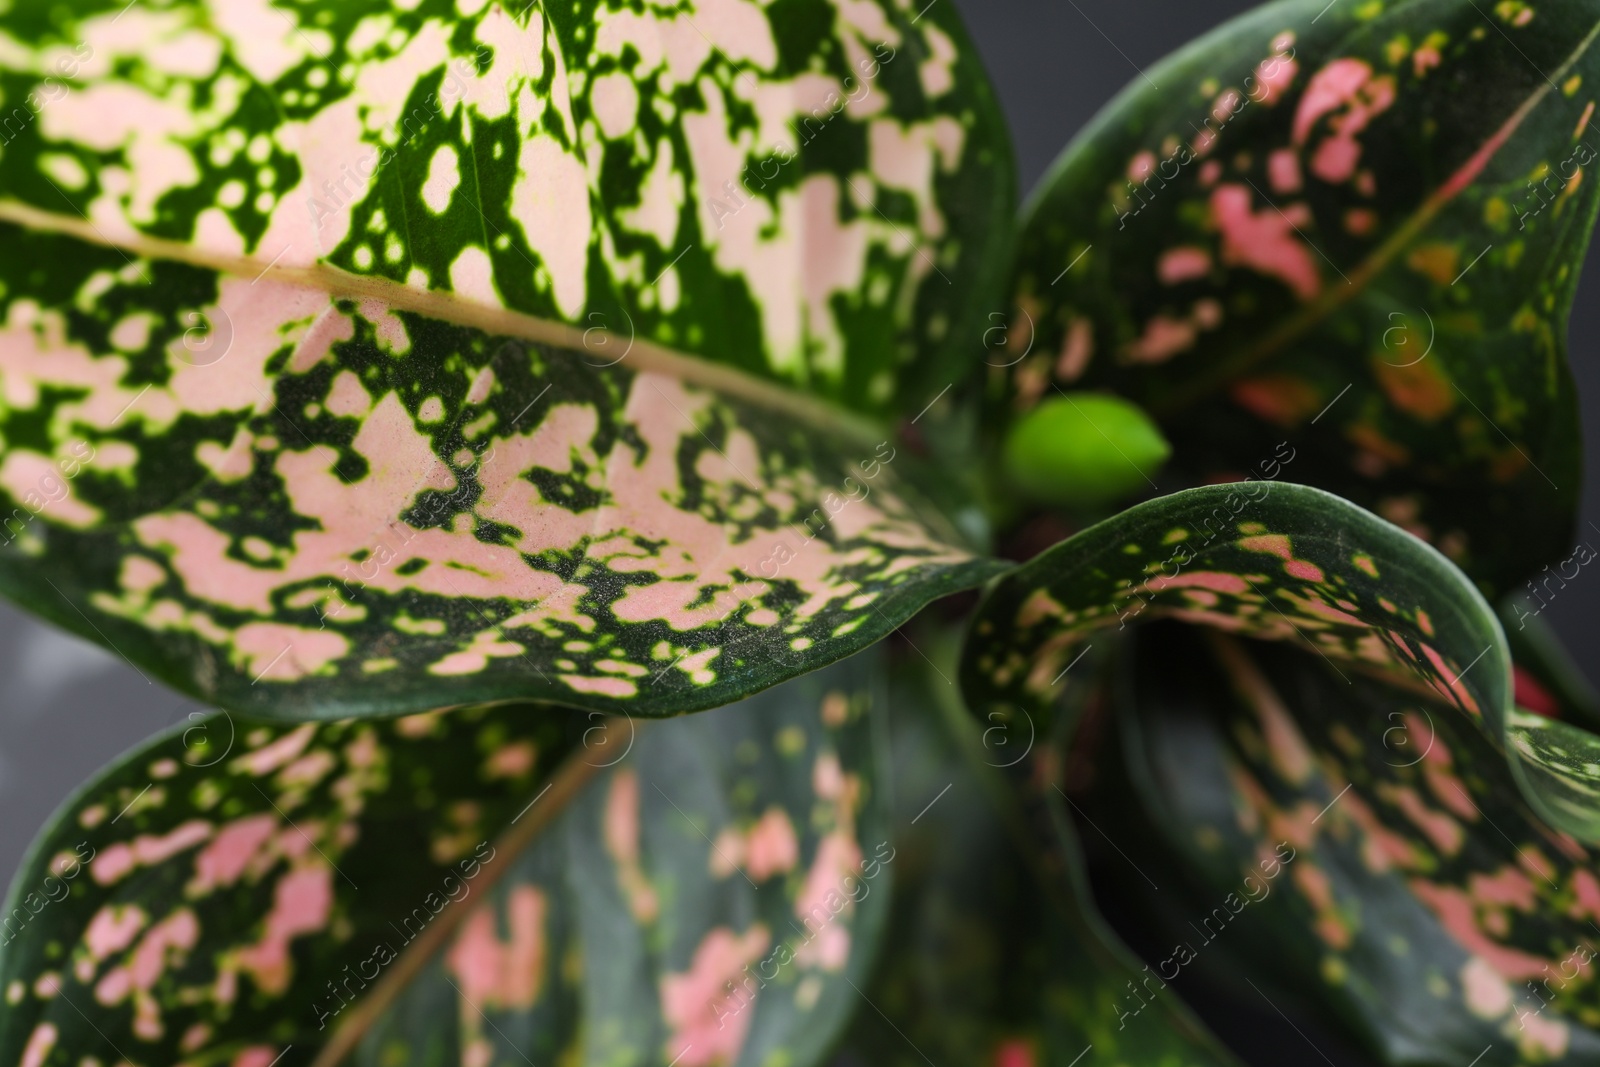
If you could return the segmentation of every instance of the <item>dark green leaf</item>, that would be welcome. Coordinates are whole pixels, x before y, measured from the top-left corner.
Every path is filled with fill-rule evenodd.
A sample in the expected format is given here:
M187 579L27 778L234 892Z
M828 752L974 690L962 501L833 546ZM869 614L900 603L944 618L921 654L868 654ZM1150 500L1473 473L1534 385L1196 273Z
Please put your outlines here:
M1214 981L1232 965L1241 996L1259 1008L1299 1003L1358 1040L1383 1064L1548 1063L1592 1063L1600 1053L1600 990L1591 961L1600 947L1600 889L1593 852L1540 820L1528 807L1501 754L1449 708L1358 674L1346 678L1304 651L1176 630L1140 636L1137 653L1124 667L1118 720L1122 751L1096 760L1107 772L1096 808L1138 863L1161 864L1162 904L1130 878L1123 899L1138 918L1153 907L1171 937L1201 958L1192 981Z
M1600 149L1593 108L1600 83L1600 14L1577 0L1464 4L1458 0L1284 1L1248 13L1145 72L1070 147L1028 209L1017 266L1015 368L996 372L996 402L1015 412L1062 388L1112 389L1157 415L1181 468L1199 482L1263 473L1286 437L1298 452L1292 477L1337 491L1434 543L1474 578L1503 593L1566 549L1580 485L1576 398L1566 359L1567 317L1600 195L1591 165Z
M1159 1067L1226 1067L1234 1062L1171 996L1155 997L1152 1010L1130 1017L1120 1004L1133 986L1154 994L1160 984L1123 949L1095 912L1080 874L1077 845L1046 767L1020 795L1005 784L1001 766L1031 767L1046 750L1045 739L992 727L982 733L963 713L947 685L918 661L892 675L896 880L893 913L876 975L861 995L863 1000L835 1067L924 1067L928 1062L1016 1067L1060 1067L1091 1062ZM942 662L954 657L919 635L918 641ZM1026 814L1018 796L1031 797Z

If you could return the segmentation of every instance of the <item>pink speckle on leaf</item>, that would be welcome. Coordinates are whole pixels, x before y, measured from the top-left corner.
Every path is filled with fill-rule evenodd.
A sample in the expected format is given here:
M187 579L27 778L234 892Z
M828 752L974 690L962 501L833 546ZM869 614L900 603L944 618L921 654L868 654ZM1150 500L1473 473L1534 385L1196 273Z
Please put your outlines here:
M1588 870L1580 868L1573 872L1573 902L1568 911L1568 915L1575 919L1600 920L1600 880Z
M1461 968L1460 979L1466 1005L1473 1014L1486 1019L1496 1019L1510 1010L1513 1000L1512 992L1504 977L1482 958L1474 956Z
M243 757L239 762L251 773L258 776L265 776L297 758L311 741L316 733L316 724L306 723L259 749Z
M1313 127L1319 119L1352 101L1371 76L1371 67L1361 59L1341 58L1330 62L1314 74L1301 98L1293 123L1292 140L1297 145L1305 144Z
M116 882L140 865L159 864L174 855L207 839L211 833L211 824L198 820L192 820L181 825L163 836L140 835L130 843L118 843L102 850L90 864L91 877L99 884L106 885Z
M598 694L620 699L625 699L636 695L638 691L637 684L624 678L608 677L590 677L574 675L560 675L561 681L577 692Z
M1418 878L1410 882L1413 893L1435 913L1444 929L1467 951L1480 958L1485 978L1497 977L1503 980L1523 980L1542 976L1547 961L1528 953L1501 944L1489 936L1480 925L1477 905L1466 891L1454 886L1437 884ZM1488 1004L1489 998L1485 997L1483 1003Z
M1126 357L1130 363L1160 363L1194 346L1199 334L1194 324L1188 321L1158 314L1154 316L1147 322L1144 334L1127 347Z
M102 885L108 885L117 881L133 870L136 865L132 848L126 844L119 843L100 851L92 862L90 869L93 880Z
M604 839L608 850L617 862L636 862L639 858L639 786L637 773L625 768L614 775L607 797L604 821Z
M659 901L654 888L645 876L640 859L639 784L637 773L625 768L614 773L607 797L604 815L603 832L606 847L617 865L619 885L627 897L631 913L641 922L653 921L659 911Z
M1570 1041L1570 1026L1558 1018L1549 1018L1528 1010L1519 1017L1519 1047L1522 1057L1534 1061L1553 1061L1565 1058ZM1530 16L1533 11L1529 10L1524 13Z
M1237 545L1243 550L1276 555L1285 560L1293 560L1293 554L1288 536L1279 534L1264 534L1241 538Z
M1158 263L1158 276L1164 284L1173 285L1185 281L1204 277L1209 273L1211 266L1211 256L1204 249L1192 246L1184 246L1170 249L1162 254Z
M1037 1060L1033 1043L1020 1038L1007 1038L996 1046L992 1061L992 1067L1035 1067Z
M1222 263L1242 266L1279 279L1302 299L1310 299L1318 293L1321 283L1317 266L1307 248L1296 240L1295 227L1310 222L1309 212L1303 204L1292 205L1280 211L1268 206L1259 215L1251 212L1251 191L1247 185L1226 184L1214 189L1211 199L1213 220L1223 236Z
M1332 61L1312 76L1294 119L1293 140L1296 146L1304 146L1318 120L1334 112L1343 112L1330 120L1331 134L1313 154L1309 169L1320 178L1331 183L1347 182L1356 172L1362 150L1356 138L1377 115L1388 109L1395 100L1395 83L1391 76L1373 77L1371 67L1362 60L1346 58Z
M281 1050L277 1050L270 1046L260 1045L254 1045L241 1050L232 1060L229 1067L270 1067Z
M739 985L744 968L760 958L771 942L767 927L755 923L741 936L722 926L711 930L697 947L687 972L665 974L660 984L663 1017L674 1030L664 1053L684 1067L717 1067L737 1061L754 1014L749 1004L730 995L728 985Z
M1089 319L1079 316L1073 318L1068 328L1055 371L1057 377L1066 382L1073 382L1082 376L1088 365L1093 353L1093 326Z
M1319 178L1330 183L1339 183L1347 180L1354 174L1362 151L1353 138L1335 137L1324 140L1312 157L1311 169Z
M1298 152L1293 148L1284 148L1273 151L1268 158L1268 176L1274 192L1282 194L1291 194L1299 192L1302 186L1302 179Z
M83 940L91 957L97 962L102 961L128 947L147 922L148 917L144 910L134 905L105 905L95 914L84 933Z
M509 892L506 908L510 939L502 943L496 935L494 910L482 906L469 917L447 957L447 965L459 980L465 1003L462 1008L464 1015L485 1006L524 1011L534 1006L540 995L545 972L547 899L543 891L533 885L518 885Z
M1426 835L1436 850L1444 856L1454 856L1460 851L1465 839L1465 834L1458 822L1446 814L1434 811L1427 806L1417 792L1409 787L1400 787L1393 790L1392 800L1403 814Z
M263 813L245 817L224 825L207 847L197 856L195 878L192 884L194 891L204 893L220 886L229 886L235 883L245 870L251 859L258 856L262 847L278 828L278 821L275 815Z
M280 788L307 788L312 787L336 767L338 761L333 754L324 749L317 749L291 763L281 771L276 782Z
M1366 236L1370 234L1377 228L1378 216L1372 210L1364 208L1353 208L1346 212L1344 218L1345 230L1355 236Z
M791 820L783 810L773 807L767 811L751 830L746 842L746 868L751 877L758 882L793 869L798 861L798 842Z
M1175 588L1193 588L1232 595L1241 595L1249 590L1249 583L1240 575L1223 572L1200 571L1184 573L1171 577L1160 575L1150 580L1146 586L1153 593Z
M1516 866L1503 866L1496 874L1474 873L1469 880L1469 890L1477 900L1487 905L1511 907L1523 912L1531 913L1537 904L1537 891L1534 882Z
M1305 581L1315 583L1322 583L1325 579L1325 575L1322 569L1315 564L1305 560L1294 559L1287 562L1284 566L1285 572L1292 577Z
M1259 95L1252 91L1252 97L1261 103L1271 105L1292 84L1298 72L1298 63L1294 58L1282 55L1283 48L1278 48L1275 43L1275 50L1279 53L1262 61L1257 67L1255 73L1260 89Z
M814 792L821 798L831 800L836 799L842 795L845 785L845 779L837 755L830 751L819 754L813 766L812 783Z
M240 968L251 972L261 990L272 995L281 995L288 987L290 978L289 941L298 936L323 930L331 915L333 901L332 874L328 867L299 867L280 878L274 890L274 905L265 922L265 929L259 942L238 950L237 959Z
M37 1025L31 1034L25 1047L20 1062L20 1067L43 1067L47 1056L57 1041L58 1033L56 1026L48 1022Z
M521 777L531 772L536 763L536 749L531 741L523 740L506 746L493 753L485 763L485 776L491 779Z
M1229 389L1229 395L1234 402L1259 418L1283 427L1294 427L1319 411L1325 404L1325 399L1313 385L1301 378L1286 374L1268 374L1255 377L1237 379Z
M862 859L861 851L852 834L845 830L834 830L823 837L794 907L795 915L802 921L813 938L794 954L800 965L835 970L844 965L838 953L840 944L836 934L830 941L815 936L840 922L841 916L853 906L843 887L846 877L859 877ZM843 945L848 950L848 940Z
M1214 102L1211 113L1213 119L1224 124L1241 108L1243 101L1241 94L1235 89L1228 89L1219 95Z
M1223 312L1222 305L1215 299L1208 297L1196 301L1192 308L1192 321L1199 329L1208 331L1217 328L1223 320Z
M1539 848L1530 845L1518 849L1518 862L1532 875L1544 881L1553 881L1556 872Z

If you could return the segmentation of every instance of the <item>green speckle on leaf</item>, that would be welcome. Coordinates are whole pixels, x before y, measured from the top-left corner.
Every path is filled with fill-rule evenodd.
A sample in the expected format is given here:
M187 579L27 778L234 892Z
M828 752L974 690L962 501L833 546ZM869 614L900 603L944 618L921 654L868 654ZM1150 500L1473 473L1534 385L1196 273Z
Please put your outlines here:
M1004 444L1003 459L1006 475L1015 488L1041 502L1069 505L1097 505L1128 495L1142 486L1168 459L1172 450L1151 418L1139 407L1115 396L1083 393L1063 395L1046 400L1023 416L1010 428Z

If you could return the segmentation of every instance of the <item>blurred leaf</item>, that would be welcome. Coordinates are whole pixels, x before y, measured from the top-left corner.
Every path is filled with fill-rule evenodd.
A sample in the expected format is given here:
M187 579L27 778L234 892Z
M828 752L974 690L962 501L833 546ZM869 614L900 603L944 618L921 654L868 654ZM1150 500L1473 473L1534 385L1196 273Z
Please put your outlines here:
M996 398L1008 411L1025 410L1057 389L1112 389L1155 414L1173 447L1176 467L1203 483L1261 474L1292 444L1295 479L1332 489L1431 541L1486 587L1503 592L1567 550L1581 482L1577 406L1566 358L1567 319L1600 194L1590 168L1600 149L1593 104L1600 79L1599 21L1591 3L1462 3L1457 0L1376 0L1366 3L1284 0L1245 14L1144 73L1069 147L1027 209L1015 278L1017 313L1006 358L992 357Z
M1106 774L1096 808L1139 863L1163 864L1161 905L1133 878L1119 879L1136 922L1155 905L1171 937L1201 958L1192 981L1227 981L1257 1007L1297 1004L1362 1042L1379 1063L1446 1066L1469 1063L1591 1063L1600 1055L1600 990L1591 961L1600 945L1600 889L1593 852L1540 820L1527 806L1499 751L1447 709L1359 674L1343 678L1316 657L1285 647L1167 628L1142 634L1122 672L1117 724L1121 750L1097 757Z
M220 750L226 716L154 741L88 785L45 832L13 885L7 914L17 920L0 961L8 1008L0 1020L0 1059L42 1067L98 1062L281 1064L490 1064L574 1054L587 1061L668 1065L815 1063L842 1028L887 909L886 838L874 748L876 653L702 717L648 726L529 707L481 708L393 720L239 728L236 751Z
M1094 912L1074 836L1046 767L1036 765L1047 748L1044 738L1008 737L992 728L981 735L943 683L919 659L891 675L896 880L893 912L880 961L834 1067L911 1067L935 1063L1052 1067L1089 1062L1157 1067L1230 1067L1234 1062L1173 998L1160 998L1154 1011L1131 1019L1120 1005L1129 987L1152 981ZM1000 768L1008 762L1030 772L1031 784L1015 792ZM955 651L947 647L931 653L943 662Z

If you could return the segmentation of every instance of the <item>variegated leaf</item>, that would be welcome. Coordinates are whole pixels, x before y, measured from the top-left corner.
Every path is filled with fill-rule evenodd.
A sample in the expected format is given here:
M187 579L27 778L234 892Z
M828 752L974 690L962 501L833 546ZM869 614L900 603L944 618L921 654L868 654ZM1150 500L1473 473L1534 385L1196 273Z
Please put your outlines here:
M1309 653L1215 636L1208 643L1184 631L1150 632L1127 665L1119 724L1122 753L1095 757L1106 784L1096 806L1109 832L1162 881L1163 909L1175 919L1171 937L1199 958L1189 982L1212 982L1223 958L1257 985L1240 993L1259 1007L1294 997L1363 1045L1378 1063L1592 1063L1600 1053L1600 990L1591 961L1600 949L1600 891L1594 851L1546 824L1528 808L1500 752L1447 708L1355 674L1345 678ZM1132 878L1123 899L1138 922L1152 902ZM1261 877L1259 860L1287 857L1272 879Z
M976 314L989 310L1014 198L1009 144L990 89L950 3L922 11L908 0L808 1L775 7L752 0L705 0L666 7L599 0L571 4L374 0L321 4L274 0L187 0L159 5L79 0L8 10L0 41L0 219L253 276L267 267L295 282L375 296L392 305L568 347L611 334L607 360L631 346L638 361L674 349L875 412L927 402L930 380L961 373Z
M911 475L915 460L851 419L832 419L824 436L811 416L691 384L663 368L517 340L267 275L252 279L85 245L66 237L5 228L1 238L23 252L0 299L0 489L0 590L203 699L257 715L320 718L426 710L485 700L534 698L655 715L716 706L869 645L935 596L981 582L1001 565L978 561ZM194 335L196 315L229 328Z
M1542 716L1600 730L1600 697L1563 646L1554 630L1518 598L1510 598L1501 605L1500 616L1513 658L1514 698L1516 706Z
M1571 660L1556 634L1537 617L1530 617L1514 598L1503 606L1501 615L1513 657L1514 707L1512 715L1515 743L1523 750L1534 754L1547 772L1541 776L1542 799L1567 814L1575 822L1600 831L1600 765L1592 753L1589 738L1600 729L1600 700L1582 673Z
M962 677L969 704L978 715L1047 714L1076 660L1103 631L1141 619L1172 618L1259 638L1290 641L1312 650L1343 674L1374 674L1403 691L1439 701L1474 722L1503 752L1528 801L1551 825L1586 840L1600 840L1600 806L1581 802L1589 767L1600 763L1600 737L1585 727L1522 714L1513 707L1510 653L1500 623L1471 582L1437 551L1404 531L1327 492L1287 483L1256 482L1198 488L1147 502L1068 539L998 581L979 610L964 655Z
M874 735L882 731L882 654L875 651L729 708L640 730L631 754L588 789L558 827L520 858L438 958L391 1001L374 989L382 1010L350 1060L371 1067L442 1067L549 1062L704 1067L820 1064L857 1006L888 909L898 849L890 842ZM353 1031L318 1063L331 1064ZM529 936L534 916L543 922L544 938Z
M834 1067L911 1067L928 1062L1016 1067L1064 1067L1090 1061L1158 1067L1228 1067L1236 1061L1170 996L1136 1019L1119 1017L1119 1004L1133 986L1155 991L1156 984L1098 918L1081 874L1079 851L1044 759L1047 738L972 724L945 684L918 658L891 674L896 883L893 910L881 957ZM954 665L953 640L916 638L944 666ZM1005 781L1007 764L1028 773L1030 782L1018 791ZM1029 826L1039 820L1042 839Z
M216 714L171 731L136 749L79 790L34 843L7 896L0 950L0 1062L46 1067L83 1063L264 1065L293 1043L300 1064L327 1034L315 1008L365 955L354 950L384 938L398 951L453 921L467 899L511 861L500 834L541 789L561 783L546 810L531 812L523 827L542 823L595 768L583 764L582 715L557 709L509 705L390 720L267 726Z
M1261 474L1287 436L1299 453L1293 477L1340 493L1432 542L1475 579L1504 593L1566 548L1581 483L1575 393L1566 362L1567 317L1600 195L1591 165L1600 149L1600 127L1593 119L1600 76L1599 21L1592 5L1571 0L1464 3L1457 0L1375 0L1369 3L1282 0L1245 15L1147 71L1069 147L1027 212L1018 263L1011 355L992 355L996 403L1013 412L1061 389L1108 388L1135 400L1159 418L1179 468L1198 483Z
M651 725L525 706L434 713L378 723L356 721L240 729L230 752L224 716L147 745L76 796L36 847L11 890L9 944L1 950L0 1060L40 1067L102 1063L254 1066L346 1063L487 1065L571 1055L583 1062L700 1065L815 1062L842 1026L887 907L892 850L878 804L873 653L706 716Z

